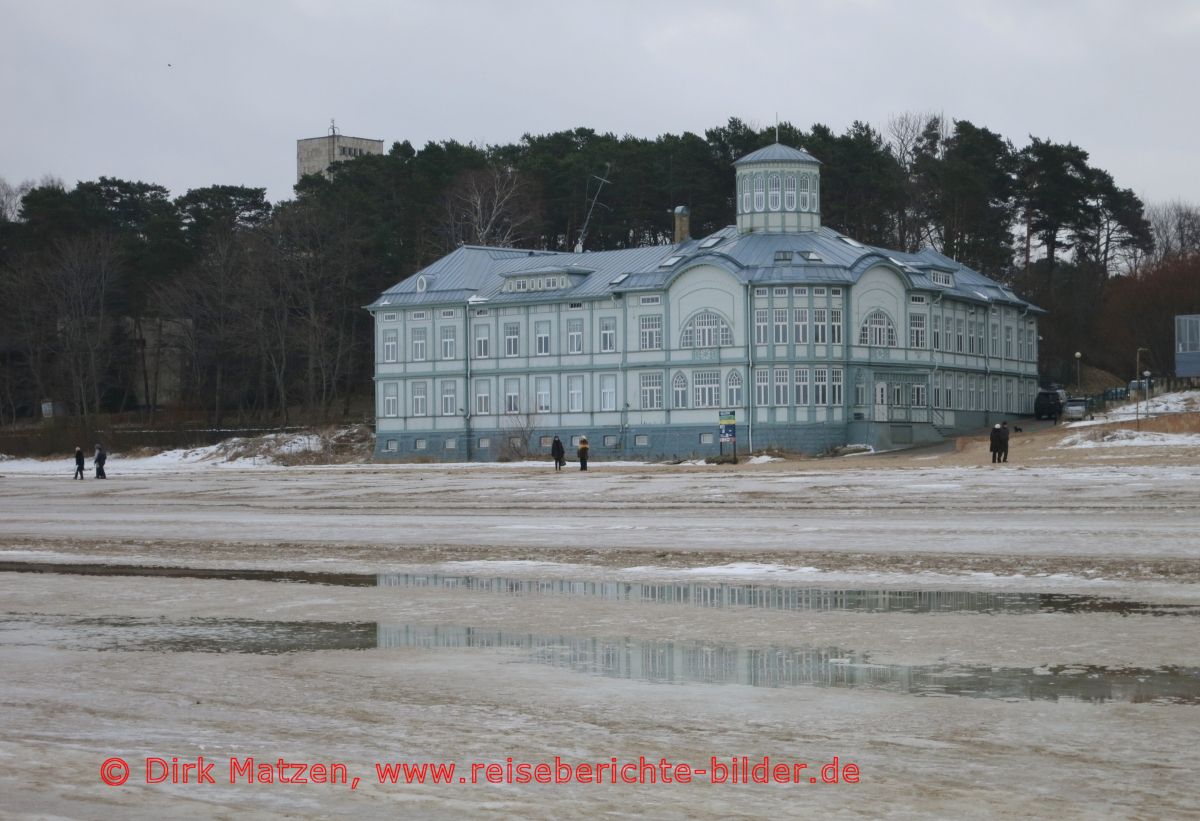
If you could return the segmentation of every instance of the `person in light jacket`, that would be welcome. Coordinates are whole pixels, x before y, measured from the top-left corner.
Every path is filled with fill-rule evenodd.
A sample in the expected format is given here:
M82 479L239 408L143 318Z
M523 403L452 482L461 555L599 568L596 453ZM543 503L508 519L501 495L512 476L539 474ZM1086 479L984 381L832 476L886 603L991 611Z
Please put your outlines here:
M580 470L585 471L588 469L587 464L588 461L589 447L588 441L586 437L581 437L577 451L577 455L580 463Z
M561 470L565 463L565 449L559 437L554 435L551 450L551 454L554 461L556 472Z

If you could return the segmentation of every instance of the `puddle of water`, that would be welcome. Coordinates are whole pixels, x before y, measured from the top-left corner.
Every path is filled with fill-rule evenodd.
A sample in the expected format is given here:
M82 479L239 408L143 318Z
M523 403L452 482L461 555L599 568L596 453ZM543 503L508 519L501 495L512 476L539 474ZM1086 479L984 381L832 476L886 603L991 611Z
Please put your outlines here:
M1200 605L1155 604L1076 594L934 590L842 589L749 583L662 582L550 579L431 573L337 573L304 571L248 570L101 564L73 564L0 561L0 572L30 572L81 575L132 576L305 583L341 586L459 591L519 597L550 596L590 598L616 602L680 605L716 608L746 608L794 611L888 613L981 613L1001 615L1041 613L1106 613L1122 615L1200 616Z
M384 625L367 622L286 622L209 619L82 618L69 616L8 614L0 617L0 646L49 646L67 650L252 653L267 654L328 650L451 649L510 653L520 660L593 675L663 684L741 685L772 688L802 686L877 689L919 696L958 696L994 699L1150 702L1200 704L1200 668L1170 666L1158 668L1108 668L1093 666L1064 666L1029 669L927 665L910 666L872 663L867 653L836 647L748 647L719 643L557 635L449 625Z

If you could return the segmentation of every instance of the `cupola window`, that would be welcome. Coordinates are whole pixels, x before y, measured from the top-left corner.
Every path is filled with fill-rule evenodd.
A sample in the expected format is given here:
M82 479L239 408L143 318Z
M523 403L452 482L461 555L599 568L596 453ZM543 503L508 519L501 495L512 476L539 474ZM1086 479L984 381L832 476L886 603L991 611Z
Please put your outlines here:
M768 179L768 209L771 211L779 211L781 207L781 178L779 174L771 174Z
M754 210L760 212L764 210L765 206L764 179L761 174L754 177Z
M788 211L795 211L797 203L797 184L795 175L790 174L785 177L784 184L784 209Z

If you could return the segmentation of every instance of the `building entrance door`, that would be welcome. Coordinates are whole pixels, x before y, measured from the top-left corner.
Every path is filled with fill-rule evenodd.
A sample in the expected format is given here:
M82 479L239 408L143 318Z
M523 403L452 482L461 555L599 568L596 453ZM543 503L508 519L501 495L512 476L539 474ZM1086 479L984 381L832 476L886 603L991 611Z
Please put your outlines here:
M884 422L888 421L888 386L886 382L875 382L874 421L879 422Z

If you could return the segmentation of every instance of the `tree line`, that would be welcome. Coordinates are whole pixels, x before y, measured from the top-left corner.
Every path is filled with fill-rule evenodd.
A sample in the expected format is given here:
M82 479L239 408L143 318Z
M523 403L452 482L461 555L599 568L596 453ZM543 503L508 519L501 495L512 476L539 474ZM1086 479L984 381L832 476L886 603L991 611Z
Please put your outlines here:
M694 236L703 236L735 220L732 161L775 140L804 148L822 161L822 222L863 242L909 252L931 247L1017 289L1051 313L1042 326L1042 373L1064 379L1080 349L1090 363L1125 375L1137 347L1148 347L1152 370L1170 371L1174 313L1200 312L1200 210L1186 202L1146 206L1077 146L1032 137L1024 146L968 121L904 113L879 129L858 121L840 134L823 125L756 128L735 118L704 132L641 138L579 128L492 146L433 141L417 151L409 142L333 166L330 174L304 177L289 200L270 204L262 188L216 184L173 197L162 185L103 177L68 188L53 178L13 185L0 179L0 413L8 421L38 414L41 401L54 400L85 420L97 414L139 409L150 419L170 404L212 422L317 422L371 414L372 330L364 306L383 290L462 244L598 250L671 243L673 206L690 206Z

